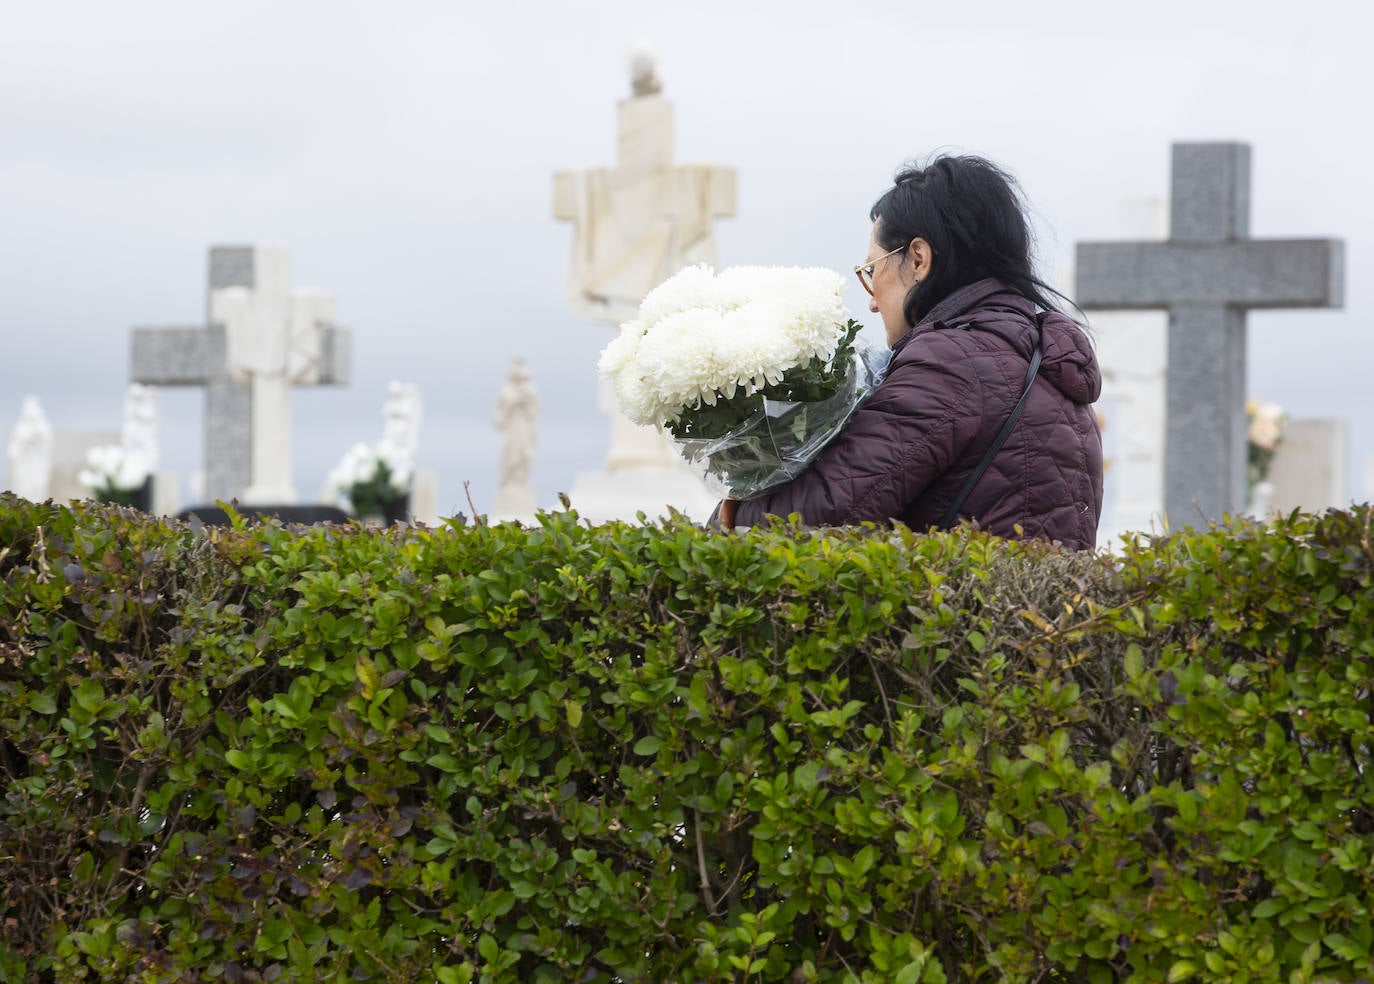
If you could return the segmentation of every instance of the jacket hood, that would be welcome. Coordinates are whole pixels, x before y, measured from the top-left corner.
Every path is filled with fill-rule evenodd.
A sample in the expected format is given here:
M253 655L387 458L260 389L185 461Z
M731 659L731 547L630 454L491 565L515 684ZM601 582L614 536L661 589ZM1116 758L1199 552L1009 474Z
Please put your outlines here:
M1039 374L1067 398L1078 404L1091 404L1100 397L1102 379L1097 359L1087 335L1072 319L1056 311L1036 312L1034 304L995 279L987 279L959 288L937 304L919 324L893 346L894 354L912 338L926 331L953 329L966 325L999 335L1027 361L1031 358L1034 346L1034 327L1038 324L1041 334L1043 355Z

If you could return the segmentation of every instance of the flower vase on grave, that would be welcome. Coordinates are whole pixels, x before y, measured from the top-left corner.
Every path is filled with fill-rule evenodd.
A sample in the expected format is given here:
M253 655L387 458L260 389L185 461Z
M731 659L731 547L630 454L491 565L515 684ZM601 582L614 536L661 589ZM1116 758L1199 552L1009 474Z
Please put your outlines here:
M85 457L86 466L77 475L82 485L91 490L91 495L97 502L133 507L146 512L151 509L153 478L141 460L130 454L120 445L104 445L89 448Z
M1250 490L1250 497L1246 509L1246 514L1253 519L1262 521L1268 518L1273 512L1273 502L1276 489L1274 483L1266 480L1254 482Z
M409 515L409 491L389 501L383 506L382 518L387 526L406 522Z
M327 479L328 494L347 500L352 515L367 526L384 526L403 521L408 517L409 501L410 467L405 463L390 462L375 449L360 443L349 450Z
M150 473L141 486L136 489L132 490L130 505L144 512L151 512L153 505L153 477Z
M1267 479L1274 455L1283 438L1287 417L1281 407L1272 403L1261 403L1252 399L1246 402L1247 426L1247 473L1249 489L1249 499L1245 514L1262 522L1272 514L1275 485Z

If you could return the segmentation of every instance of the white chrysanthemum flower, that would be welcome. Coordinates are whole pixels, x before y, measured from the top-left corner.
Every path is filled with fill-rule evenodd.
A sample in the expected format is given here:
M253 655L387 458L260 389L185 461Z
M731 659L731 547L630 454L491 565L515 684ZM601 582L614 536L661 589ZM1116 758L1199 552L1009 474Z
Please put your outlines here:
M667 407L689 406L697 402L704 388L710 387L713 379L718 374L715 338L718 334L719 313L711 309L699 308L670 314L644 336L636 353L637 375L649 384L658 403Z
M1283 409L1276 403L1257 403L1252 400L1247 403L1247 412L1250 418L1247 436L1248 442L1270 453L1276 449L1282 437L1285 415Z
M644 334L644 324L639 321L631 321L622 324L619 333L606 347L601 354L598 365L598 372L604 377L610 378L616 375L632 360Z
M617 403L623 415L636 424L655 425L662 422L671 411L655 401L652 394L643 377L629 371L627 369L616 375L612 381Z
M326 487L335 495L345 494L351 486L370 477L375 467L376 458L371 448L362 443L356 443L348 450L329 474L326 480Z
M681 271L666 280L647 295L641 303L638 320L648 327L654 325L669 315L695 308L710 306L707 300L713 277L712 267L698 263Z
M620 333L602 352L597 369L612 381L622 413L636 422L658 424L677 420L683 411L735 395L741 386L748 395L780 380L786 371L818 357L830 359L849 319L843 302L844 278L825 268L732 267L716 275L704 264L681 271L651 292L640 306L639 319L622 325Z

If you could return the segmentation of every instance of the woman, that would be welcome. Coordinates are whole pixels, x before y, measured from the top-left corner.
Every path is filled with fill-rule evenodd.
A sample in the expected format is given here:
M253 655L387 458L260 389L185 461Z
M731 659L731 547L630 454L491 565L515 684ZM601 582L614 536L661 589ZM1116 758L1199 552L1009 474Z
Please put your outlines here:
M722 526L755 525L766 517L798 513L810 525L836 525L897 520L918 531L969 520L1000 536L1048 538L1074 549L1093 549L1103 496L1101 436L1092 405L1100 393L1101 376L1091 345L1081 328L1055 306L1051 289L1032 273L1029 226L1014 181L993 163L977 157L937 157L926 166L905 168L871 209L872 235L866 261L854 270L871 297L870 310L882 317L892 359L885 378L823 454L801 476L754 499L722 502L717 514Z

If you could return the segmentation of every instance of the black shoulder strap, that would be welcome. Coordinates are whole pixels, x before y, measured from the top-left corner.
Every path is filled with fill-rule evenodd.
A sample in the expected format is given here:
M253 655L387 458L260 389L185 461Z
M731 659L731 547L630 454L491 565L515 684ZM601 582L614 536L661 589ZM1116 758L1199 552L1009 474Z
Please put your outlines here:
M1042 359L1041 336L1037 326L1034 350L1028 367L1024 392L1004 424L972 473L965 482L941 518L939 525L942 529L952 528L959 510L1013 430L1027 402Z

